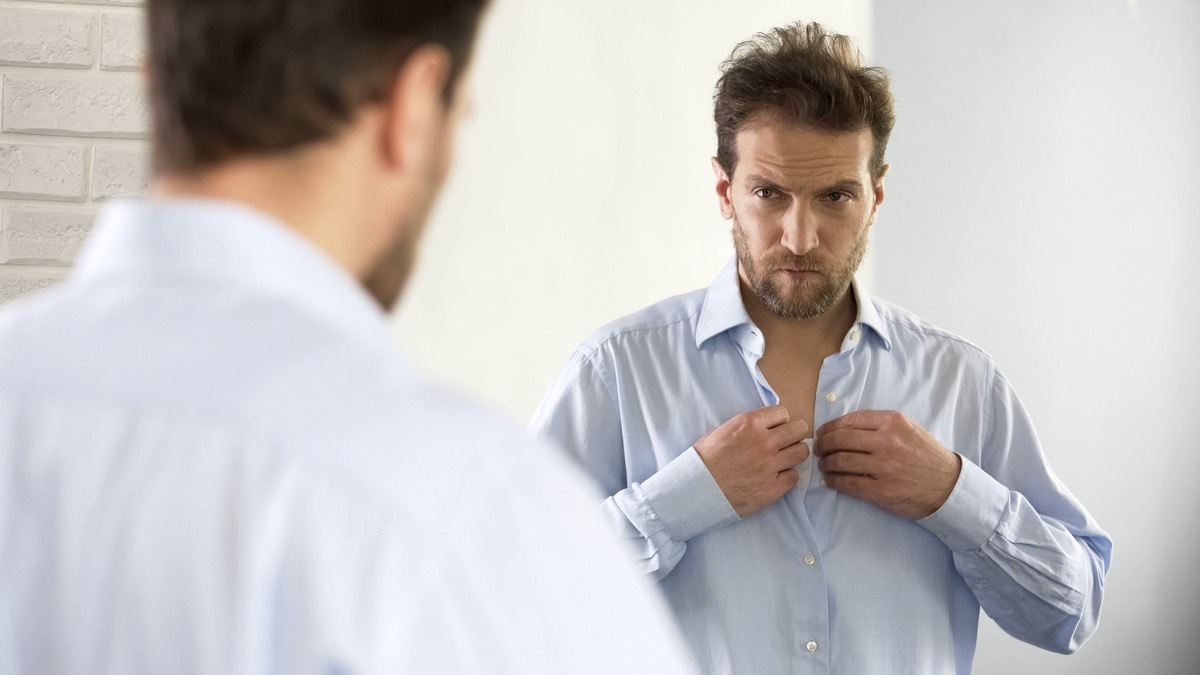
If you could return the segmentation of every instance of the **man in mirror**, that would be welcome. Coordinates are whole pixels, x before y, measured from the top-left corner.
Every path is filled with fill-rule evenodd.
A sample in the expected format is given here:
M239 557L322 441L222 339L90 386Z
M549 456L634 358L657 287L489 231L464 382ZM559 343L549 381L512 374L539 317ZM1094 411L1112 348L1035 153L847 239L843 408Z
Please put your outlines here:
M887 72L864 64L849 39L809 23L774 29L738 46L725 65L714 96L718 151L712 161L720 214L731 223L735 255L710 287L663 301L599 329L577 349L545 397L531 427L566 446L609 494L601 508L616 530L639 547L642 568L659 581L699 662L707 673L969 673L972 668L980 608L1013 637L1064 654L1079 648L1096 629L1112 542L1050 469L1028 416L1007 379L984 350L893 305L869 296L855 278L885 194L885 150L895 119Z

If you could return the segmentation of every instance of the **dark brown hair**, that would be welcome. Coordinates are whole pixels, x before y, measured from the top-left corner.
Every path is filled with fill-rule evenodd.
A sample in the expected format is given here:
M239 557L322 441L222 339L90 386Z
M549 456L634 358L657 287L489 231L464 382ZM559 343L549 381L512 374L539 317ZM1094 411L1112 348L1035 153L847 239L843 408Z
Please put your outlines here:
M283 152L335 135L353 119L360 106L382 100L403 62L420 46L439 43L451 53L453 65L444 95L448 102L454 83L469 60L479 21L487 0L150 0L148 10L148 52L149 88L154 131L154 162L159 172L192 172L235 157Z
M875 140L870 167L876 179L882 170L887 142L895 121L893 99L887 72L881 68L864 66L859 52L847 36L831 33L817 23L796 23L768 31L738 45L724 63L714 96L714 114L718 139L717 160L731 178L737 159L735 143L737 133L751 116L764 110L780 114L788 122L824 131L850 132L869 127Z

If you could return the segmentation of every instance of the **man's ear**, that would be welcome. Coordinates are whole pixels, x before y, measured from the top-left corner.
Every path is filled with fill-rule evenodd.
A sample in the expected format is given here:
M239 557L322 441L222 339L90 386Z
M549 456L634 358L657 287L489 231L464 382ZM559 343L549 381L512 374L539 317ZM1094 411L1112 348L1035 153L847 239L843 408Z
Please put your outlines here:
M445 48L439 45L426 45L417 49L409 56L395 76L390 93L383 103L384 121L381 142L384 161L393 168L409 171L418 166L427 166L429 161L437 157L449 111L443 93L451 67L451 56Z
M867 226L873 225L875 221L878 209L885 199L884 178L890 169L890 165L886 164L881 167L879 174L875 179L873 188L874 202L871 208L871 212Z
M731 185L731 177L728 176L716 157L711 157L711 163L715 178L715 188L718 196L720 211L723 218L729 220L733 218L734 213L730 197Z

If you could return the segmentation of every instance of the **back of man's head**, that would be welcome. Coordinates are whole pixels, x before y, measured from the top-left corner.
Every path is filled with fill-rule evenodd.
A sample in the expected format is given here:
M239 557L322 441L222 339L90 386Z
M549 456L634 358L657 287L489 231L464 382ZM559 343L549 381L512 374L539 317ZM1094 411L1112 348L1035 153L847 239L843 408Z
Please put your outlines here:
M422 45L438 44L450 53L452 64L443 95L449 101L456 80L467 64L486 0L162 0L150 0L148 8L149 31L148 68L154 131L154 159L157 172L183 174L204 170L235 158L282 153L332 137L353 121L358 109L387 97L397 71L412 53Z

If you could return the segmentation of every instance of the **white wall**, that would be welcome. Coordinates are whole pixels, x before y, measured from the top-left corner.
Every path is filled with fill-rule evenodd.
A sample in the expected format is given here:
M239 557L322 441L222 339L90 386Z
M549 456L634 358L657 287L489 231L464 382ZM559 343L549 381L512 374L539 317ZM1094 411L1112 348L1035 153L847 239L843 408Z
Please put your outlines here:
M944 2L876 3L875 50L879 61L892 70L899 105L886 198L875 233L877 292L980 344L997 358L1030 409L1055 470L1115 539L1115 555L1099 632L1079 654L1064 658L1021 645L985 621L976 671L982 675L1005 673L1200 673L1200 585L1197 581L1200 456L1194 422L1200 415L1200 359L1197 355L1200 207L1200 4L1193 0Z
M474 116L462 133L457 167L431 225L420 264L397 320L398 332L413 359L425 371L526 421L571 350L599 325L672 294L708 285L732 252L727 223L718 216L709 158L716 151L710 99L720 64L736 43L772 26L802 19L819 20L870 44L869 0L757 0L750 2L679 0L610 0L602 1L496 0L476 58Z
M90 227L101 201L143 192L148 178L148 124L138 70L143 51L141 4L138 0L90 0L78 3L0 0L0 302L61 280Z

